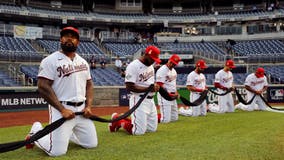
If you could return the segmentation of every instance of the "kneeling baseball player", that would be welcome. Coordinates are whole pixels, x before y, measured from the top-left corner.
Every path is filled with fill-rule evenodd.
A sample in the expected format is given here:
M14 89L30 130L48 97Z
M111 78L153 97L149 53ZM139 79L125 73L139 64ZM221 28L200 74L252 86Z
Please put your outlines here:
M142 135L148 132L156 132L158 123L157 116L157 111L156 106L153 99L154 94L159 90L160 86L154 82L155 77L154 74L154 68L152 64L162 62L159 58L160 51L157 47L153 46L148 46L145 50L144 54L140 58L133 61L127 66L125 79L126 89L130 91L131 95L129 100L129 104L130 110L134 106L143 95L143 93L147 91L151 84L155 84L153 89L142 102L138 108L131 114L131 119L128 118L115 122L109 124L109 128L110 132L116 132L121 127L125 129L129 134L134 135ZM112 119L113 119L119 116L117 113L112 113Z

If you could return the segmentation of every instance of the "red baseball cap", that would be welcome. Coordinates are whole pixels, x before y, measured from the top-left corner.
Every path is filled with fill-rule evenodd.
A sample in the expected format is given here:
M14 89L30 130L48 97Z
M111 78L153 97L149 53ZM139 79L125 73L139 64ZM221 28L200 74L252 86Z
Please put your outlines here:
M60 33L61 37L65 35L67 33L72 33L76 35L79 40L79 30L71 26L69 26L64 28L63 28Z
M145 49L145 54L150 56L152 60L153 59L156 63L160 63L162 61L159 59L160 51L157 47L151 45L149 46Z
M199 59L196 63L196 67L200 67L201 69L205 69L209 67L206 66L206 62L205 61L201 59L200 61Z
M263 69L265 68L260 67L258 68L257 69L255 73L255 75L259 78L264 77L265 70Z
M178 64L181 59L177 54L173 54L170 58L169 61L170 61L176 65Z
M233 60L227 60L225 64L227 67L232 68L236 68L236 67Z

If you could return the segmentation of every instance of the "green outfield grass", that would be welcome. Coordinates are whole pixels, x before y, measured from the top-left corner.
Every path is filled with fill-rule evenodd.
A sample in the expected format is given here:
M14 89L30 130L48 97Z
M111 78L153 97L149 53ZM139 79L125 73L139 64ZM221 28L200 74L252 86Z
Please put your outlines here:
M37 148L27 151L24 147L14 151L0 154L0 160L13 160L17 159L26 160L43 160L47 159L74 160L100 160L131 159L140 160L144 159L155 160L167 159L186 160L192 159L229 160L234 159L245 160L249 159L254 160L279 160L284 158L284 113L262 112L259 111L249 112L238 111L234 113L222 114L209 113L207 117L186 117L180 116L179 121L168 124L159 124L157 133L148 133L142 136L131 136L126 134L123 130L113 133L109 132L106 123L95 122L97 128L99 143L97 148L87 150L71 143L68 150L67 155L55 158L48 157L44 152ZM21 140L25 137L31 126L23 126L19 127L0 128L0 143Z

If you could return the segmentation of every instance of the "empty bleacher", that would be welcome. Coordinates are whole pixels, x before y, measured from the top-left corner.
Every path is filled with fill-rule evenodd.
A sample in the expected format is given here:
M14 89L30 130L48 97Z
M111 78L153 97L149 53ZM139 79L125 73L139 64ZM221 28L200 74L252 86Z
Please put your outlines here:
M284 82L284 67L283 65L281 66L265 66L264 68L266 71L266 75L270 77L272 83L276 83L276 84L280 83L283 84Z
M250 41L242 41L238 42L234 45L232 47L234 53L241 58L247 63L268 63L283 62L284 60L284 43L278 40L252 40Z
M224 56L225 52L220 48L218 46L211 42L203 42L205 43L200 42L182 43L184 42L179 43L167 42L163 43L158 43L158 47L162 50L166 50L174 52L179 52L192 53L192 51L200 52L204 52ZM108 43L104 43L105 47L110 50L116 55L123 56L132 55L138 51L140 49L144 49L150 44L140 43L116 43L106 42Z
M0 36L0 41L2 45L1 44L0 51L0 56L1 60L7 60L26 61L37 61L42 59L43 57L43 56L37 53L37 52L32 46L26 39L10 37Z
M36 17L43 17L51 19L70 20L82 20L87 22L91 21L121 23L126 26L130 23L144 24L145 21L150 24L175 24L188 25L184 23L189 22L189 25L200 25L201 27L208 22L221 22L227 30L226 22L229 21L239 30L238 34L245 34L242 24L236 23L239 19L251 21L257 20L268 19L274 16L280 19L284 17L284 9L279 9L269 12L264 10L244 11L233 11L220 12L215 14L209 13L166 13L162 14L156 13L151 14L135 13L117 13L97 12L65 11L61 11L50 9L40 9L30 6L17 6L0 4L0 12L13 17L13 15L22 15ZM281 62L284 62L284 43L278 40L251 40L249 41L240 41L235 45L232 46L235 54L240 57L247 57L252 62L260 63L266 59L276 59ZM32 61L36 59L37 63L44 57L36 52L39 52L34 49L29 40L8 37L12 32L9 34L5 33L6 37L0 37L0 59L10 61L16 60L22 61ZM169 42L165 43L155 43L163 50L168 50L179 53L195 54L195 52L205 52L209 55L215 55L226 56L224 49L211 42L192 42L186 43L180 41L179 43ZM122 43L116 43L116 32L113 32L111 38L103 40L103 46L109 50L115 56L119 55L120 57L130 56L149 45L145 43L131 43L135 37L133 33L122 35L123 32L120 31L120 37L127 37L127 39L123 39ZM92 71L93 80L96 85L124 85L124 81L117 72L110 68L102 69L98 67ZM93 42L89 41L82 41L82 38L77 51L83 58L88 59L93 55L98 62L101 57L107 58L106 54ZM35 41L49 53L60 50L60 42L58 40L48 40L44 39ZM266 68L273 83L283 83L283 68L279 69L275 66L272 68L268 67ZM32 77L36 81L38 67L23 66L22 70L28 77ZM234 74L236 84L243 84L245 78L247 74L238 74ZM179 74L177 81L178 85L185 85L187 74ZM214 74L205 74L207 78L207 84L212 86L214 79ZM53 32L49 32L50 36L54 33L59 33L60 29L59 26L50 26ZM214 26L216 35L212 35L211 28L209 28L209 35L218 36L218 26ZM200 54L197 56L202 56L209 59L211 58ZM13 32L13 23L9 27ZM278 25L273 22L271 24L267 23L267 25ZM57 34L53 37L48 38L52 39L60 35ZM88 31L94 31L95 29L88 28ZM43 26L40 24L30 24L37 26ZM227 33L232 35L231 29ZM45 27L43 27L43 33L45 33ZM81 27L81 31L85 31ZM3 21L2 23L7 23Z
M109 13L93 12L87 13L80 11L71 11L66 10L60 11L53 9L40 9L30 6L19 6L3 4L0 4L0 10L3 10L4 13L15 14L21 14L22 11L29 15L41 17L42 16L57 19L61 19L63 16L72 18L70 19L85 20L97 20L108 21L113 20L113 21L117 20L125 22L129 22L133 21L138 20L148 21L150 19L154 22L158 22L160 23L164 21L183 22L191 22L192 20L197 21L202 21L206 22L212 20L210 19L215 19L219 21L228 21L233 18L234 19L241 19L252 18L259 19L257 18L265 19L270 16L277 14L279 17L283 17L283 9L276 9L272 12L261 10L240 11L222 12L215 14L207 13L209 14L199 13L178 13L160 14L156 13L152 14L134 13Z
M284 45L281 41L277 40L256 40L252 41L245 41L237 42L237 44L233 45L233 49L235 53L241 56L261 55L271 56L284 55Z
M104 55L103 51L93 42L83 41L81 41L78 47L77 51L79 54L83 54L96 55L100 56ZM37 40L38 44L48 52L51 53L60 50L60 42L57 40L48 40L40 39L42 40Z
M170 42L167 42L163 43L159 43L159 47L166 50L179 51L199 51L204 52L221 55L225 55L226 53L220 48L215 44L211 42L197 42L185 43L181 42L177 43Z
M15 80L11 78L8 74L1 70L0 71L0 86L3 87L19 86L21 85Z
M144 44L138 43L113 43L107 42L109 43L104 43L104 45L108 50L112 51L113 54L117 56L117 55L122 57L123 56L127 56L131 55L130 56L137 52L138 50L146 48L149 44L142 43Z
M38 70L39 66L37 65L21 65L20 67L20 71L25 74L25 78L27 79L31 78L33 81L34 85L37 84L37 78Z
M115 70L111 68L106 68L104 69L100 68L96 68L98 69L91 70L91 74L93 79L94 84L100 86L123 86L124 84L124 78L122 78L120 74Z

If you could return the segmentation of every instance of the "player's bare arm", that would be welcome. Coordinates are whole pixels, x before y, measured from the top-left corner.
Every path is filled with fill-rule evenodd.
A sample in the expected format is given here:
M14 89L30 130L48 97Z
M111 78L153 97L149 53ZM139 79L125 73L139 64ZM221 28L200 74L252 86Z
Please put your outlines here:
M175 99L179 99L180 97L179 93L177 92L173 92L175 93L169 93L169 95Z
M245 88L249 91L258 95L262 93L260 92L255 90L250 87L251 86L245 85Z
M153 87L152 92L158 92L160 88L160 87L161 86L156 83L154 83L154 89Z
M264 86L262 90L261 89L261 93L265 92L267 90L268 86Z
M52 88L53 81L48 79L38 77L38 90L40 94L50 105L54 106L57 110L61 112L62 116L67 119L71 119L75 117L75 116L74 112L70 110L65 108L60 102L54 92Z
M205 90L197 88L191 85L187 85L187 89L190 91L197 92L203 92Z
M92 80L87 80L86 87L86 100L85 109L83 110L84 112L84 117L89 118L91 115L92 117L92 113L91 109L93 102L93 95L94 97L93 88L93 84Z
M169 95L175 99L179 98L179 93L177 92L172 92L170 93L168 92ZM155 82L161 87L163 87L164 83L162 82Z
M214 86L217 88L219 88L223 90L228 90L228 88L224 86L217 82L214 82Z

